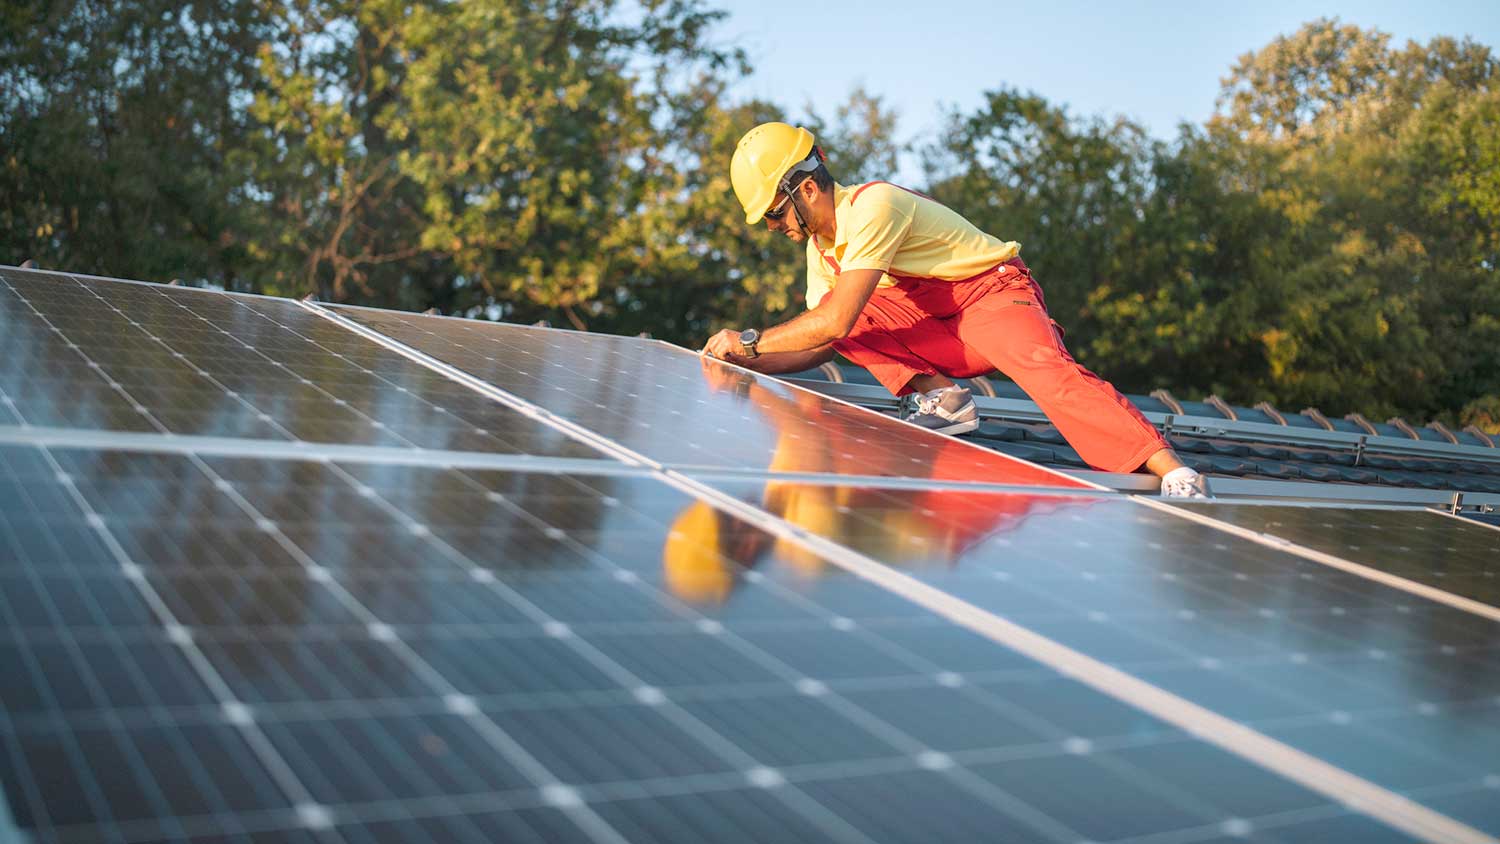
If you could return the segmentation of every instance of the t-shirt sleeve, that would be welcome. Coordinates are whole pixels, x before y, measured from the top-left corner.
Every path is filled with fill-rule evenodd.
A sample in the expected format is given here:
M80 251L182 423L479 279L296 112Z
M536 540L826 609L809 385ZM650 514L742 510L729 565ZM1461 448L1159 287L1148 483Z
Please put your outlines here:
M807 273L806 306L810 310L816 307L831 290L835 280L818 251L809 239L806 251L807 259Z
M914 196L894 186L877 184L866 189L853 201L846 220L849 230L840 271L875 269L884 272L890 268L898 251L910 233L916 208L916 200Z

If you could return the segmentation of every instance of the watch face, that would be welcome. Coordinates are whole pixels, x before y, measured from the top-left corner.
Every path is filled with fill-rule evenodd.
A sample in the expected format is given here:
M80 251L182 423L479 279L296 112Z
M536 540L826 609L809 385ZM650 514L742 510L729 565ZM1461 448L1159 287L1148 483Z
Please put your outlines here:
M755 329L746 329L740 333L740 343L743 345L752 345L759 341L759 331Z

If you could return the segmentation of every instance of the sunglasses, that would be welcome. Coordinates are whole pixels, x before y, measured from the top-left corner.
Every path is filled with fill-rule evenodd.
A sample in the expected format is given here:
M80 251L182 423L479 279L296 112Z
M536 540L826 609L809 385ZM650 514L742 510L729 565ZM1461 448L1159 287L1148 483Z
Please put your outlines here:
M782 200L764 214L765 218L775 221L780 221L790 209L788 205L792 198L792 193L805 178L793 179L799 173L812 173L823 161L822 151L814 147L814 154L791 168L783 177L781 184L781 189L784 195Z
M778 221L782 219L790 209L788 205L791 199L791 194L786 194L780 202L770 209L765 212L764 217L774 221Z

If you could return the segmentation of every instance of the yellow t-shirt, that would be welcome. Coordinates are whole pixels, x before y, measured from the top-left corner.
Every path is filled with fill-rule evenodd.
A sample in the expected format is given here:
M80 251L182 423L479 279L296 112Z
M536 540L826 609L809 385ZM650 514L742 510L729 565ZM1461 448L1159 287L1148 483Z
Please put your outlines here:
M887 287L896 283L895 276L947 281L968 279L1019 255L1020 244L1001 240L983 232L959 214L932 199L883 181L849 187L835 185L836 232L833 244L822 243L816 236L807 240L807 307L816 307L836 283L839 272L875 268L885 273L878 286Z

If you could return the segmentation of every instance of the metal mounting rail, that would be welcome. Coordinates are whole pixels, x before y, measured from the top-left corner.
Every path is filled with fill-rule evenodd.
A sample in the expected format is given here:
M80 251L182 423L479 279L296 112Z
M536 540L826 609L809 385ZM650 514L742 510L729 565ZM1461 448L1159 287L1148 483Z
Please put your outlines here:
M1232 499L1275 499L1293 503L1340 505L1347 504L1365 504L1419 507L1452 507L1457 495L1461 509L1484 512L1484 508L1500 508L1500 494L1326 482L1235 478L1214 475L1209 482L1216 497ZM1122 493L1155 494L1159 485L1158 479L1146 474L1125 474L1080 470L1065 470L1074 476Z
M1500 463L1500 448L1401 438L1206 417L1143 411L1145 418L1159 427L1170 421L1172 431L1176 433L1296 446L1354 451L1363 439L1365 451L1386 454ZM896 399L883 388L869 385L827 382L802 379L785 379L795 384L838 398L875 408L896 407ZM1046 416L1035 403L1025 400L975 395L974 401L982 418L1028 422L1046 422Z

